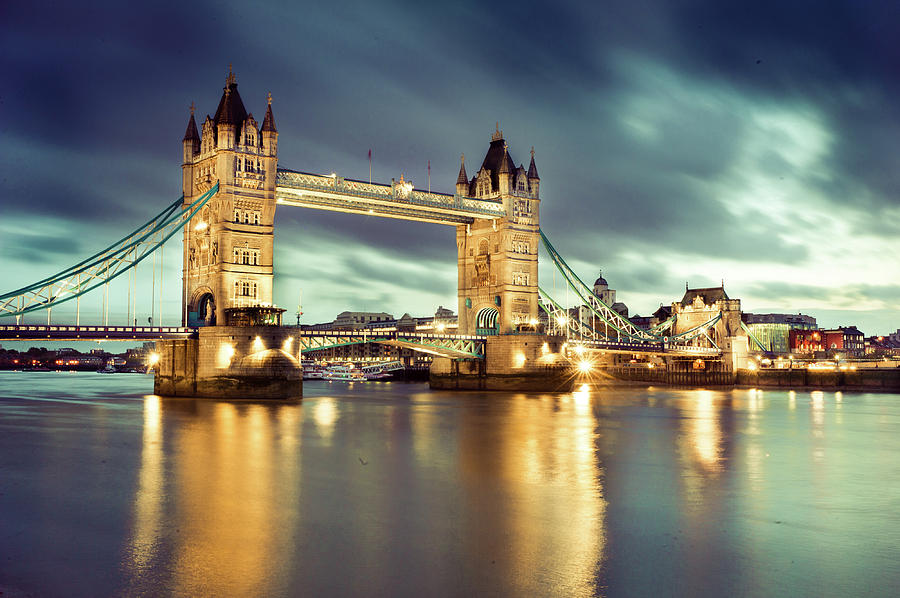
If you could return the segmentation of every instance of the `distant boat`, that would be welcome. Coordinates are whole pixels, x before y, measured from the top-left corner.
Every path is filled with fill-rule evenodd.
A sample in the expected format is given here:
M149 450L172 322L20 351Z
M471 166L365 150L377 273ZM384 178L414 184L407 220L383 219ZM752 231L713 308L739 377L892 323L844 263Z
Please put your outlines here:
M110 361L106 363L105 367L99 370L97 370L97 373L105 373L103 374L112 373L117 373L116 369L111 361Z

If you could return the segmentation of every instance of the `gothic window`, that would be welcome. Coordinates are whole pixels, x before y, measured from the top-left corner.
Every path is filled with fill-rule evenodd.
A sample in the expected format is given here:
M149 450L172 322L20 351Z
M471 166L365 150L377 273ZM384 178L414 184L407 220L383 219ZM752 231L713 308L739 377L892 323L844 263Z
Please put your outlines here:
M260 224L260 212L258 211L254 211L253 216L253 224L258 225Z
M238 223L239 223L241 219L241 215L240 210L236 209L235 208L233 218L233 222Z
M260 250L247 248L235 247L234 250L234 263L242 265L260 265Z
M258 288L256 281L239 280L234 282L234 293L235 297L248 298L253 299L257 298Z

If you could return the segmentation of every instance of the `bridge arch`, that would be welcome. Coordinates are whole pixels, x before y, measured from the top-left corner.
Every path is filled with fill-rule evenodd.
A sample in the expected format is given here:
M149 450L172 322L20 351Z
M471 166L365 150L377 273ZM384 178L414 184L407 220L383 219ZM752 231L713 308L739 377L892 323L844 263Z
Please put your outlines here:
M215 295L210 287L206 286L202 286L195 289L188 304L188 326L210 326L216 324L216 300Z
M499 331L499 311L494 307L483 307L476 312L476 333L480 335L496 335Z

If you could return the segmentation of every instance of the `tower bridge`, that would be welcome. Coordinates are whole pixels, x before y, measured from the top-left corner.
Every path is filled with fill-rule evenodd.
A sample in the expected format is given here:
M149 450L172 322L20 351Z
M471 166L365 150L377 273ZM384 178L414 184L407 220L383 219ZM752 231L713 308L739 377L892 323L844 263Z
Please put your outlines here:
M434 354L432 384L460 386L460 380L477 379L478 388L493 387L484 379L501 381L495 387L532 386L556 387L571 382L572 348L590 352L718 357L725 351L735 353L735 340L741 333L734 324L740 302L724 301L708 306L695 303L655 329L642 330L618 314L578 278L540 228L540 180L532 147L528 167L516 163L498 123L480 166L469 176L462 156L454 194L422 191L401 177L386 184L292 170L278 164L278 134L269 93L261 124L246 108L230 71L215 113L197 123L193 104L182 144L182 199L117 243L57 275L0 296L0 316L16 316L16 325L0 326L0 338L96 338L167 339L158 342L163 357L157 373L157 391L170 394L247 393L251 384L263 389L262 394L278 395L298 384L296 348L313 350L342 343L378 342ZM427 339L396 334L379 337L342 331L297 334L296 328L257 325L281 322L273 307L274 217L277 206L317 209L455 226L458 279L458 335L434 335ZM103 326L53 326L50 322L51 307L102 286L135 266L180 229L183 236L182 322L178 329ZM538 252L542 247L591 322L574 318L538 285ZM46 308L48 326L21 325L21 315ZM246 310L270 313L248 333ZM264 380L281 377L287 386L276 388Z

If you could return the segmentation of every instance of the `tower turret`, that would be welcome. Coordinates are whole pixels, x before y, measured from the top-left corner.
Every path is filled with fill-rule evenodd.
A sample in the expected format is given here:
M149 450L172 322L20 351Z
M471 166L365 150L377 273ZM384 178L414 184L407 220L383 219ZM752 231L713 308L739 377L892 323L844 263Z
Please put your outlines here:
M229 65L229 70L224 91L213 120L217 128L217 149L222 150L233 149L238 140L241 124L247 119L247 113L237 89L236 78Z
M469 182L465 168L464 153L461 157L461 163L459 173L456 184L456 194L460 196L465 196L469 195Z
M261 128L262 146L265 154L273 156L277 154L277 139L278 135L271 106L272 102L272 93L267 93L267 108L263 123Z
M515 169L514 165L509 155L508 146L504 141L503 148L503 155L501 159L498 171L498 189L501 195L511 195L513 192L513 176Z
M194 117L195 108L192 101L190 108L190 116L186 131L183 140L183 164L188 164L192 162L195 154L199 153L200 149L200 138L197 126Z
M536 167L534 157L534 148L532 145L531 152L531 159L527 174L529 190L535 198L539 198L539 189L540 179Z

